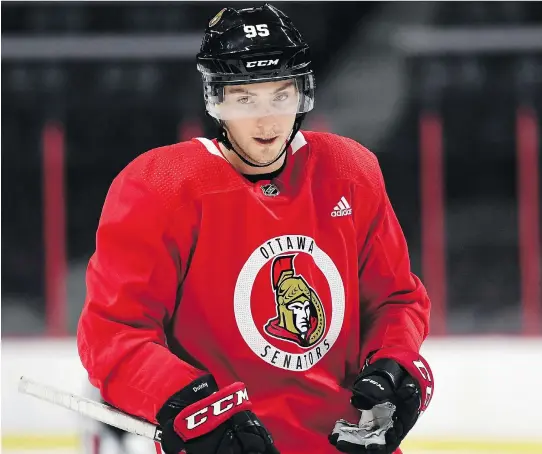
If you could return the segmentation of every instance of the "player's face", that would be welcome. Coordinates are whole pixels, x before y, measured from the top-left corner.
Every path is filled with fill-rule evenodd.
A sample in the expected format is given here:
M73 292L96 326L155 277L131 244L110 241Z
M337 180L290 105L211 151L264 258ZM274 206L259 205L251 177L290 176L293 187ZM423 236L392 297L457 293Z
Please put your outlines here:
M282 150L292 130L296 115L298 103L298 92L294 81L281 81L229 86L225 87L223 108L227 109L230 119L225 122L230 141L242 155L250 161L260 165L272 162Z

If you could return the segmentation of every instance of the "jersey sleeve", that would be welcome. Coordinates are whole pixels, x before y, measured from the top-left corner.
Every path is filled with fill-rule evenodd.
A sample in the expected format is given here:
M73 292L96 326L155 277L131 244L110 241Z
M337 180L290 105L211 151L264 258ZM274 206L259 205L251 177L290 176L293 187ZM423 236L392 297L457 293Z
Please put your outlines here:
M418 354L422 343L428 334L430 310L430 302L425 288L419 278L411 272L409 253L404 235L386 192L382 173L375 156L370 153L370 159L374 160L373 190L374 200L373 207L364 219L365 228L360 229L362 236L359 240L360 247L358 252L359 266L359 286L361 310L362 338L361 363L365 362L371 354L370 363L381 357L394 358L408 370L412 369L411 359L412 354ZM363 198L364 205L357 209L367 212L367 199Z
M96 251L90 260L86 276L87 292L85 304L78 324L77 343L80 357L92 384L100 389L102 396L107 402L128 413L156 423L156 414L168 398L203 373L168 351L165 330L174 312L180 280L186 260L171 232L185 231L186 241L190 241L190 228L187 222L178 227L163 207L159 194L155 193L140 179L121 173L114 181L106 198L96 236Z

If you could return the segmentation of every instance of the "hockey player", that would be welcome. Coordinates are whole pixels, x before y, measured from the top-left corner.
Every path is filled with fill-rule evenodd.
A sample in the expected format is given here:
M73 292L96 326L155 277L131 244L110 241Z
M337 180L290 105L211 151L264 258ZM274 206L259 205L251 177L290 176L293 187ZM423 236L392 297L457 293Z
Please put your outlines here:
M199 138L152 150L136 158L115 178L106 198L97 233L96 251L90 261L87 276L87 296L78 331L78 350L91 380L106 401L124 411L163 426L162 449L168 454L239 454L390 453L394 452L431 400L433 383L429 367L418 351L428 333L430 302L421 281L411 273L406 242L389 200L376 156L355 141L332 134L299 131L304 115L313 108L315 87L308 46L287 16L269 4L241 10L225 8L209 22L196 63L202 75L206 110L219 126L218 139ZM360 410L373 410L376 421L359 427ZM377 416L383 407L388 416Z

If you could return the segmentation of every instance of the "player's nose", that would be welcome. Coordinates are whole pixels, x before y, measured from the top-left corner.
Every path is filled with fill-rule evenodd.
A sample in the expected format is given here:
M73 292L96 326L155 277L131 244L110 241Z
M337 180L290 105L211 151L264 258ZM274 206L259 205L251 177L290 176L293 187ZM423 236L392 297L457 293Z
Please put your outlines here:
M267 129L269 133L271 133L270 129L274 127L276 124L276 116L270 111L266 112L262 112L262 113L257 119L257 123L258 127Z

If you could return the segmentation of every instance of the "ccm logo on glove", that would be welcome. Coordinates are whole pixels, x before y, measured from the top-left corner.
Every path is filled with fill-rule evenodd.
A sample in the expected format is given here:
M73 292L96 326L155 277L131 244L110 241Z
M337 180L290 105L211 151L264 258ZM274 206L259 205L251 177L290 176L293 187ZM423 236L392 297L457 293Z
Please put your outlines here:
M361 381L366 382L368 382L376 386L381 390L383 391L385 390L383 386L381 384L374 380L367 378L366 378Z
M212 403L211 406L207 406L184 418L187 422L186 427L188 430L192 430L209 420L207 416L200 416L207 414L210 408L212 408L212 416L218 416L230 410L235 406L240 406L244 401L248 401L248 397L246 389L242 389L219 400Z
M252 404L249 400L246 388L243 383L236 382L187 407L180 412L175 419L174 425L175 431L179 434L186 440L194 438L210 431L217 427L235 414L252 408Z

